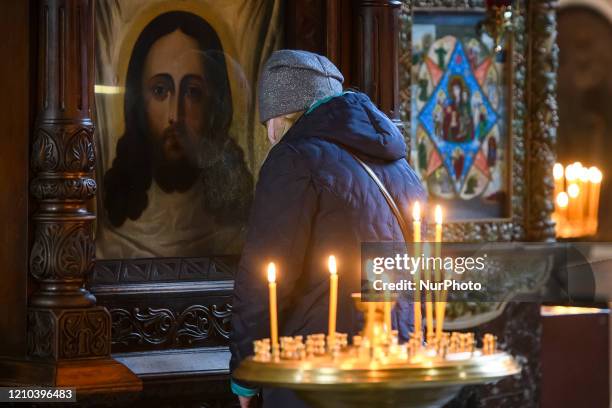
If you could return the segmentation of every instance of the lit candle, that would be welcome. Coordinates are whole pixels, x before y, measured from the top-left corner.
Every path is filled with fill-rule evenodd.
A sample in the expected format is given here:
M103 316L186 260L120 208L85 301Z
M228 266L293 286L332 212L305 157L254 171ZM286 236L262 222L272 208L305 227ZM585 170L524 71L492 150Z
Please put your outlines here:
M427 338L431 338L434 334L433 321L433 308L432 301L431 290L426 290L425 296L425 300L426 322ZM431 272L428 268L425 271L425 280L429 282L431 281Z
M554 196L557 197L560 192L564 191L564 168L562 164L560 163L555 163L554 168L553 166L554 188Z
M415 243L421 243L421 211L419 202L418 201L414 203L412 211L413 223L413 239Z
M389 290L388 292L388 289L385 293L384 312L384 321L386 334L390 335L392 330L392 326L391 309L392 303L390 300Z
M441 258L442 228L443 217L442 216L442 210L440 206L436 204L435 211L435 251L434 256L437 260ZM441 291L436 291L436 338L440 341L442 334L445 304ZM441 273L443 273L438 266L438 262L434 262L436 275L436 281L442 281Z
M555 213L555 220L557 224L557 234L561 237L567 237L567 219L566 221L567 214L567 210L569 199L568 194L562 190L556 197L555 204L556 208Z
M426 323L426 328L428 342L432 338L434 334L433 319L433 310L432 297L431 290L425 290L425 301ZM424 270L424 277L428 284L431 285L432 272L427 266ZM428 256L430 253L430 246L428 246Z
M269 286L269 308L270 318L271 340L272 349L278 347L278 332L277 309L276 284L276 268L274 262L269 262L267 271Z
M420 270L415 270L415 279L414 306L414 332L418 334L422 332L422 318L421 303L420 280ZM420 257L421 247L420 243L421 241L421 222L420 205L418 201L414 204L412 213L413 221L413 225L414 257Z
M335 339L337 316L337 301L338 285L337 266L335 256L331 255L328 260L328 266L330 274L330 288L329 311L328 333L330 345L332 350Z
M573 182L568 185L567 192L569 198L568 209L568 218L570 226L572 230L572 236L576 236L575 231L580 225L576 223L579 221L579 202L580 188L577 183Z
M573 230L577 220L578 216L578 197L580 189L577 183L578 175L578 168L576 167L579 162L572 164L568 165L565 170L565 176L569 201L568 202L567 216L568 224L568 229ZM570 231L570 235L572 234Z
M442 236L442 225L443 219L441 206L436 204L434 217L435 219L435 225L436 223L435 230L435 231L436 252L440 253L439 252L441 248Z
M374 329L376 325L373 323L377 320L376 313L376 303L370 300L367 304L367 308L366 325L367 331L365 333L370 345L370 347L374 347L375 335Z
M575 179L574 172L574 164L569 164L571 165L567 165L565 169L565 176L566 182L574 181L572 180Z
M589 178L588 169L581 165L578 171L578 183L579 187L578 208L579 217L578 222L583 236L586 232L587 233L586 229L588 228L585 221L587 221L586 216L587 218L588 204L587 202L588 198L588 194Z
M591 167L588 172L590 185L588 203L589 204L588 211L588 216L590 227L591 233L594 234L597 232L598 222L598 213L600 190L602 178L602 172L596 167Z

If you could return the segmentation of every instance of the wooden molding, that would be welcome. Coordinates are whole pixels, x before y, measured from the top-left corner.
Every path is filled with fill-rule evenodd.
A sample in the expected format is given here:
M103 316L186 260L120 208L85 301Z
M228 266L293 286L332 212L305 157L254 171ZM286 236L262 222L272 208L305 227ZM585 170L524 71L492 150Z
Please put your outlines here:
M394 121L399 124L399 41L400 25L399 18L401 2L393 0L360 0L356 8L356 13L353 21L355 58L354 84L362 91L369 95L373 102Z

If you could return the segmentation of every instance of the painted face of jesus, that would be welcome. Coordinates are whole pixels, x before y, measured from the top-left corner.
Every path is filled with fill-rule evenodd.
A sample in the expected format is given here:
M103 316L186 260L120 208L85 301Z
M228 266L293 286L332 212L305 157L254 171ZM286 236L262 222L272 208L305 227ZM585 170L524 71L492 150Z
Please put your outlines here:
M145 61L142 84L146 115L146 121L149 131L149 141L155 146L154 151L161 156L156 159L168 163L174 163L185 160L193 161L202 132L204 121L204 107L206 92L204 81L204 66L202 56L196 40L177 29L177 30L158 39L151 47Z

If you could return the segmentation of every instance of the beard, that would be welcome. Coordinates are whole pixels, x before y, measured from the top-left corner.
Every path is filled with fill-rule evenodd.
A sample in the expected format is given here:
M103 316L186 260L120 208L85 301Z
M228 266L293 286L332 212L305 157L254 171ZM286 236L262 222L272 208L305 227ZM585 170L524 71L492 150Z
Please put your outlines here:
M162 134L161 138L154 138L152 148L152 160L153 178L162 190L167 193L176 192L184 192L188 190L193 186L200 176L201 172L197 164L197 157L195 157L193 152L196 152L196 146L190 146L188 134L188 130L183 126L175 124L165 129Z
M219 134L212 132L195 136L183 127L172 125L166 129L161 137L155 138L155 142L150 145L152 149L153 178L164 192L185 192L200 182L203 194L203 210L213 215L217 221L226 224L239 224L246 221L252 198L253 180L244 160L242 149L225 133Z

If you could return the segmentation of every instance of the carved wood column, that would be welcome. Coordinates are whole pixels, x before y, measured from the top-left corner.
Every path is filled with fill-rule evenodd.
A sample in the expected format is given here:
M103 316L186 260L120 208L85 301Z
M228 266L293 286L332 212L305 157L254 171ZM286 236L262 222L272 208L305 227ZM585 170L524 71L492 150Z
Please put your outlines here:
M558 119L557 106L557 86L558 46L556 40L556 18L557 0L536 0L527 2L528 10L528 35L530 39L528 81L529 129L528 161L528 167L531 171L528 175L530 187L528 194L538 195L526 201L530 203L537 203L528 207L527 238L534 241L551 241L555 239L554 223L551 218L554 204L554 182L552 171L556 158L555 148L557 136Z
M353 82L360 90L368 94L374 103L396 123L400 126L399 111L398 53L399 39L399 17L401 2L393 0L359 0L357 2L353 24L354 50L354 70Z
M83 288L84 276L92 267L94 252L92 228L95 216L86 209L86 202L95 195L96 185L93 175L95 160L93 136L94 127L91 118L91 102L90 81L93 77L89 42L93 40L91 33L92 17L92 4L87 1L80 2L46 1L41 4L40 15L38 107L31 153L31 168L34 178L31 182L30 192L37 200L38 208L33 217L35 231L33 244L30 254L30 272L39 284L38 290L30 297L31 314L37 314L38 310L78 308L94 311L95 298Z
M84 288L85 275L92 269L95 254L93 230L95 215L87 210L87 201L94 197L96 189L95 173L94 125L92 120L94 75L94 0L43 0L39 3L38 102L31 153L32 178L30 189L36 211L32 217L34 235L29 260L30 273L36 283L33 294L29 298L27 330L28 345L27 352L30 359L47 363L51 370L45 381L52 385L74 386L79 390L114 388L119 380L126 389L139 390L139 380L126 368L110 358L111 334L111 318L106 308L96 305L95 297ZM80 370L89 371L95 366L98 373L87 376L79 375ZM62 371L69 366L69 375Z

